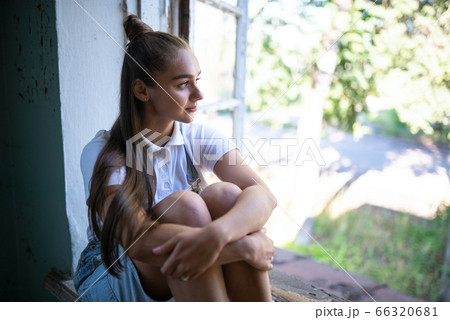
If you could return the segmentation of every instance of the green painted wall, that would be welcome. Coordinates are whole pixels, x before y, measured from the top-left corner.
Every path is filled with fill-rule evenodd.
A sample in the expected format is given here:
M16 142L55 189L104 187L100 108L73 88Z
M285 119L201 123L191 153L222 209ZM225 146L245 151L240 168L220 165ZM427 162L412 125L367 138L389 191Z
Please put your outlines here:
M44 287L43 281L46 274L54 267L68 273L71 269L71 244L66 213L63 150L61 121L55 5L55 0L24 1L1 1L1 56L2 74L0 122L0 149L1 155L0 172L1 176L0 189L0 244L0 301L55 301L53 297Z

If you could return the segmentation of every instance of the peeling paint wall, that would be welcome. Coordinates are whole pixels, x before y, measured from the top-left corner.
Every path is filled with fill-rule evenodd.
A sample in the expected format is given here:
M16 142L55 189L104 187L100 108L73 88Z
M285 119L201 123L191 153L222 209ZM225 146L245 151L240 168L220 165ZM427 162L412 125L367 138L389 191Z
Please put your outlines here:
M61 115L59 93L57 44L54 1L2 1L1 19L2 25L1 45L2 49L1 128L1 212L1 283L0 292L2 301L45 301L54 299L44 288L43 281L46 274L54 267L67 272L71 269L70 240L66 212L64 189L63 149L61 129Z
M0 256L0 261L9 261L9 263L2 263L0 266L0 272L2 276L0 279L0 301L10 301L17 296L18 276L17 270L18 266L16 245L17 233L15 222L13 182L12 165L12 153L10 131L10 111L8 107L7 90L8 78L7 74L3 70L1 81L1 89L0 93L1 97L0 114L0 212L0 241L1 245ZM11 63L7 58L6 45L6 41L7 24L0 24L0 35L2 43L0 47L0 56L2 68L7 69L7 64Z

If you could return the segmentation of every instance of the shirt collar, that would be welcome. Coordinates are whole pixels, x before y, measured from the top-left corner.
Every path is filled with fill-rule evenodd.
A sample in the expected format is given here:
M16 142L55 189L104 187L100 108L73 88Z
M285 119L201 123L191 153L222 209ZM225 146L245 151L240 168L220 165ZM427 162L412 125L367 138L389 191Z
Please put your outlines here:
M180 130L180 125L178 121L175 121L175 123L173 133L171 138L166 145L167 146L169 146L174 145L172 146L180 145L184 145L184 140Z
M143 140L146 141L147 145L155 152L167 147L172 146L184 145L184 140L180 130L180 124L176 121L175 120L174 129L172 135L170 139L166 144L166 145L162 147L155 144L150 141L143 135L142 136Z

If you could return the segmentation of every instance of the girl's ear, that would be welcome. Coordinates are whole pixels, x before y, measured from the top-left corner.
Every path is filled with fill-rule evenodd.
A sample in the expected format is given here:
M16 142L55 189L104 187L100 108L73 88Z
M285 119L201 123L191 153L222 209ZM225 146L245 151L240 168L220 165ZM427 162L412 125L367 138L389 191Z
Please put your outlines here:
M137 99L144 102L148 101L150 98L150 92L148 89L148 88L144 82L140 79L136 79L134 82L133 87L133 92Z

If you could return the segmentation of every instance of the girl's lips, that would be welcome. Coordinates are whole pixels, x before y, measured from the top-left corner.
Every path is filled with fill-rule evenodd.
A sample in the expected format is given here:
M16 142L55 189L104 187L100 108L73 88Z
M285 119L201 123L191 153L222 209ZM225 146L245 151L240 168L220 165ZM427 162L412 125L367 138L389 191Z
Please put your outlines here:
M192 112L192 113L197 111L197 107L193 107L191 108L187 108L186 111L191 112Z

